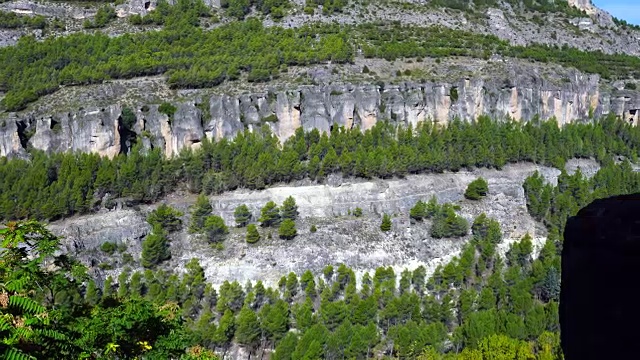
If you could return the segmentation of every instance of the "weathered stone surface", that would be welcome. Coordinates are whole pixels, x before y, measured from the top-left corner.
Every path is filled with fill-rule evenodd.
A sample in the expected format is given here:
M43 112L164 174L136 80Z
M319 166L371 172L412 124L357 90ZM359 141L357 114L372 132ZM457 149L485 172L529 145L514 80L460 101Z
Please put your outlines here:
M231 138L244 129L253 130L267 124L281 141L286 141L300 126L306 131L316 129L328 133L333 126L360 127L363 131L371 128L382 119L397 124L414 125L431 119L443 125L455 118L470 121L484 114L497 119L511 118L520 121L528 121L538 116L542 119L556 118L560 125L578 121L585 121L612 113L637 126L640 115L640 92L621 89L606 90L601 88L598 76L569 71L562 82L558 83L534 73L518 73L514 68L509 78L495 79L481 77L465 78L455 82L405 82L381 86L370 84L321 85L234 95L203 95L197 90L192 93L192 100L171 101L177 110L172 119L158 112L158 103L141 102L133 106L139 121L132 131L145 138L143 143L162 149L167 156L174 156L185 148L196 148L205 137L212 139ZM0 118L10 126L0 127L0 156L16 156L25 152L16 147L18 127L9 124L18 120L25 132L35 132L28 145L47 152L75 150L113 157L128 147L119 134L119 121L123 106L117 104L52 114L45 110L36 110ZM107 88L114 92L121 91L118 84Z

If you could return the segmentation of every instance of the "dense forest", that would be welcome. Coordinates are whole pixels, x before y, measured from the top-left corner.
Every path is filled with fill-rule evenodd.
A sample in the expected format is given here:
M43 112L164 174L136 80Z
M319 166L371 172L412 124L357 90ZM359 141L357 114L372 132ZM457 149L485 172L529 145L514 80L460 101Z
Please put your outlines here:
M460 255L428 276L424 267L395 273L393 269L381 267L357 280L353 270L343 265L327 266L321 274L285 274L274 289L260 282L243 284L226 281L217 289L207 282L202 268L195 259L187 263L185 275L153 267L142 272L125 268L117 280L109 277L101 284L88 277L85 269L72 258L60 254L55 259L56 267L41 267L53 259L60 241L37 222L8 223L0 232L0 239L7 250L1 253L0 284L0 351L10 358L22 359L29 355L42 359L75 358L215 359L212 349L222 356L238 345L257 358L270 350L272 359L321 359L388 357L416 359L560 359L558 314L560 230L568 217L593 198L640 191L640 176L626 163L606 165L590 180L577 171L574 175L561 174L556 187L544 183L537 173L524 183L531 215L547 224L549 236L543 247L535 249L528 235L511 245L504 257L498 254L497 245L503 240L499 224L483 214L475 219L471 228L471 239L463 248ZM174 231L182 226L179 213L166 208L149 216L155 231ZM426 219L434 204L416 205L425 209Z
M111 37L99 32L92 34L75 34L63 37L52 37L40 42L29 36L22 37L15 46L0 48L0 91L7 92L1 103L5 110L12 111L18 110L42 96L56 91L61 86L86 85L113 79L163 74L173 88L199 88L214 87L225 81L245 78L251 82L264 82L278 77L288 66L315 64L325 62L341 63L352 62L357 50L362 50L365 56L393 60L398 58L467 56L487 58L493 55L557 63L608 78L626 78L639 75L640 61L638 57L619 54L611 55L600 52L587 52L565 47L536 45L526 46L514 46L496 37L437 27L404 26L398 23L375 23L356 25L345 25L313 23L296 29L285 29L278 27L264 27L259 19L253 18L220 26L207 32L198 26L201 20L210 16L208 8L199 0L179 0L173 7L161 2L156 9L144 17L133 17L131 21L139 25L149 24L162 25L162 30ZM103 27L116 15L112 8L102 7L94 20L86 22L85 27ZM278 2L263 1L266 11L284 6Z
M426 122L413 129L381 122L369 130L334 128L330 135L316 130L306 133L301 128L282 145L266 126L259 131L239 133L236 138L211 142L205 140L199 150L182 152L179 156L168 159L157 149L145 151L137 144L128 155L119 155L112 160L93 154L64 153L48 155L34 150L30 160L0 158L0 219L54 219L92 211L98 208L115 206L115 199L124 198L129 204L154 202L179 187L195 193L213 194L238 188L262 189L269 185L307 178L318 181L333 173L364 178L381 178L400 177L414 173L453 171L475 167L501 168L508 163L525 161L562 168L567 159L593 157L604 164L611 162L614 154L636 161L640 147L640 130L612 117L586 124L575 123L560 127L555 121L520 123L513 121L502 122L483 117L473 122L454 121L445 128Z

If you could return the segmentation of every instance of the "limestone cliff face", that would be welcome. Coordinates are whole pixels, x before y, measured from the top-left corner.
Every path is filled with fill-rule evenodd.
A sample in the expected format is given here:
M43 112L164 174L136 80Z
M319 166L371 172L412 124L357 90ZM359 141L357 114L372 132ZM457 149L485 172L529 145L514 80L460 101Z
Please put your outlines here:
M575 73L557 84L532 74L514 74L507 80L467 78L452 83L408 82L392 85L353 84L300 87L286 90L271 90L254 94L205 96L196 91L192 100L181 100L173 103L177 110L171 119L158 111L159 104L136 104L133 109L138 121L128 130L122 122L122 105L116 104L100 108L78 110L55 114L37 113L11 114L0 122L0 156L19 156L25 154L25 148L31 147L48 152L72 151L91 152L110 157L129 150L131 136L137 136L147 148L160 148L168 156L176 155L184 148L197 148L205 137L211 139L231 138L244 129L252 130L266 125L284 142L300 127L307 131L313 129L328 133L334 125L349 128L371 129L378 121L385 120L396 124L416 126L420 122L431 120L443 125L455 118L470 121L482 115L500 119L510 118L519 121L528 121L538 116L542 119L556 118L560 125L576 121L583 121L613 113L637 125L640 112L640 94L634 91L616 90L602 90L597 76Z

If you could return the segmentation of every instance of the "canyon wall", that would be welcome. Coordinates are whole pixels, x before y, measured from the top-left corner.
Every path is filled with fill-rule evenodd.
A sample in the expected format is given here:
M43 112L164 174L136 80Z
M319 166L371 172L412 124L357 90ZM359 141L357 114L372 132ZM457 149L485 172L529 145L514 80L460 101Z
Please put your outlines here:
M196 148L204 138L214 139L231 138L244 129L252 130L266 125L284 142L301 126L305 131L315 129L328 133L333 126L368 130L382 119L397 124L416 126L420 122L430 120L443 125L455 118L470 121L484 114L499 119L511 118L520 121L528 121L538 116L542 119L556 118L560 125L576 121L585 121L612 113L637 125L640 109L640 94L634 91L620 90L603 90L598 77L573 72L561 81L550 81L532 74L516 74L506 79L467 78L451 83L422 82L406 82L398 84L355 84L302 86L285 90L268 89L264 91L234 95L208 95L196 90L180 100L170 101L177 110L171 117L159 111L160 103L139 102L129 106L137 120L131 125L124 124L122 119L123 101L116 100L110 105L53 112L49 110L34 110L18 114L0 115L0 156L26 156L26 149L33 148L50 153L70 150L95 153L111 157L130 148L132 138L137 137L146 148L160 148L169 156L177 155L183 148Z

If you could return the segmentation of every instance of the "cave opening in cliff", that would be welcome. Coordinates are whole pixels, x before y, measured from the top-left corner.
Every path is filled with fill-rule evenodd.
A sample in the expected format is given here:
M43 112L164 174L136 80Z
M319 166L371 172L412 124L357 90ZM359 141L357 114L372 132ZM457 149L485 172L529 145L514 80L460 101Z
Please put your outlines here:
M150 8L150 1L148 1L144 3L144 7L146 11L147 10Z
M120 153L124 154L128 154L131 149L135 143L137 134L131 129L127 126L127 122L123 120L122 115L118 119L118 131L120 138Z
M28 142L31 137L35 132L36 131L27 131L27 124L22 121L16 121L17 131L20 143L22 147L22 148L27 149Z

